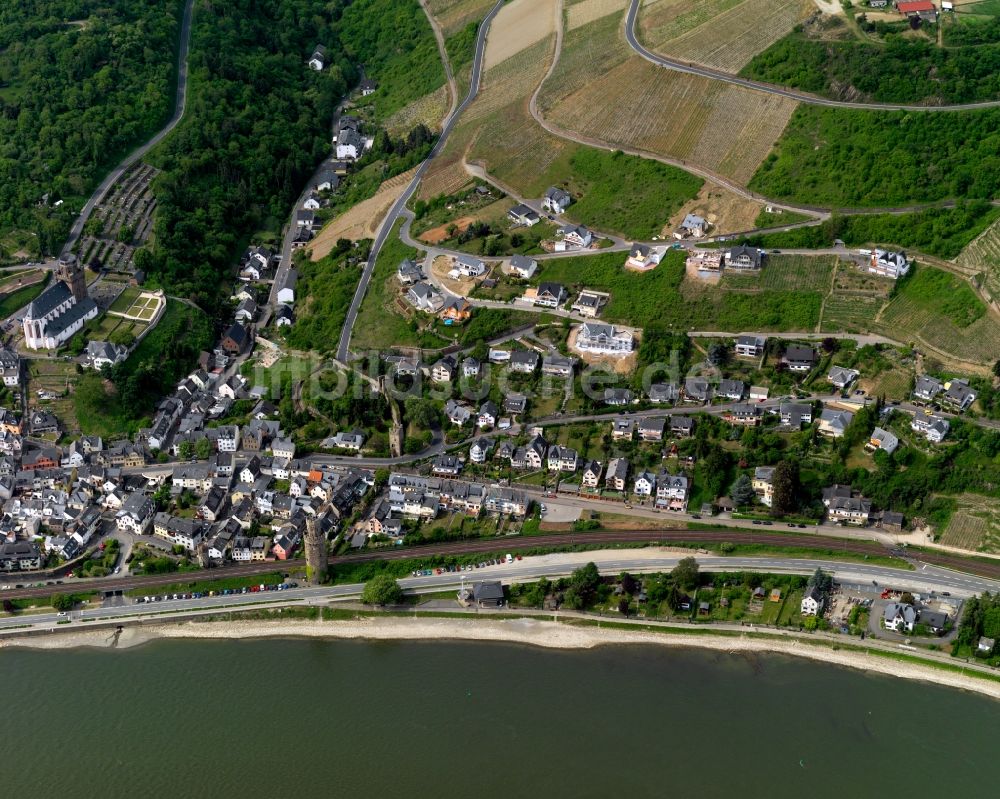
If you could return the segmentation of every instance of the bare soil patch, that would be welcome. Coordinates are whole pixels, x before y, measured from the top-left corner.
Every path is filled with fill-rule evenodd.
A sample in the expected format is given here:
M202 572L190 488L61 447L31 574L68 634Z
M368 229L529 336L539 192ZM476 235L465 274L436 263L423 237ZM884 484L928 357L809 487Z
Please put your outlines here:
M585 363L592 366L600 365L618 374L624 375L631 374L636 369L639 345L641 340L642 332L635 328L631 328L635 338L634 347L631 353L622 356L602 355L586 352L580 352L575 345L579 329L579 324L571 329L567 341L568 348ZM622 327L616 325L616 329Z

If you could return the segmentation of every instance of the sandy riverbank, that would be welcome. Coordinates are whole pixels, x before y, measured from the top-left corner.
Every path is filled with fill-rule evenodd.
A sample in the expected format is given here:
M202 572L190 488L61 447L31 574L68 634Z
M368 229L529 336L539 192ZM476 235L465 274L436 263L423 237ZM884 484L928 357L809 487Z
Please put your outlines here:
M17 647L56 649L80 647L127 648L164 638L203 639L245 639L269 637L386 640L463 640L521 644L562 649L586 649L604 645L643 644L704 648L733 654L768 653L808 658L836 665L975 692L1000 699L1000 682L936 668L853 651L837 650L796 640L662 632L578 626L534 619L475 619L416 617L371 617L345 621L267 620L188 622L127 628L118 636L111 630L66 631L43 637L1 639L0 648Z

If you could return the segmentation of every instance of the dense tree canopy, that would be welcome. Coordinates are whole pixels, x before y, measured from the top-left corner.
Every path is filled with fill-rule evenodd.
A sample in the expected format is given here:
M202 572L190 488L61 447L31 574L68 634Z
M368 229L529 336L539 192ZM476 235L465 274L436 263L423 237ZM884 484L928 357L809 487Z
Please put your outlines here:
M183 0L18 0L0 4L0 245L12 251L22 246L29 252L57 252L82 201L115 162L161 127L173 111L176 51ZM13 229L21 234L7 237Z

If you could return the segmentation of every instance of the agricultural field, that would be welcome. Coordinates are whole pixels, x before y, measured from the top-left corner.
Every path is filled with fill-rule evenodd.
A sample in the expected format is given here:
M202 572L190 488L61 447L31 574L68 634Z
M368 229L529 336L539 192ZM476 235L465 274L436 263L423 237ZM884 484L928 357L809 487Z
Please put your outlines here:
M491 24L484 59L484 69L488 70L507 60L523 50L555 33L557 2L553 0L513 0L501 9Z
M981 275L984 288L995 299L1000 298L1000 220L998 220L968 245L955 260L956 264Z
M801 291L826 293L830 290L832 272L837 262L837 256L823 256L819 257L792 255L771 255L759 276L724 275L722 282L723 287L737 289L785 291Z
M957 506L944 530L938 539L938 543L972 551L994 553L1000 552L1000 512L994 499L970 494L963 494L956 498Z
M387 118L382 124L390 135L397 138L404 136L417 125L423 124L432 130L439 130L450 105L448 85L444 84L437 89L412 102Z
M706 0L695 4L680 0L658 0L645 6L638 22L639 31L643 42L654 52L734 73L742 69L754 56L791 32L796 24L816 11L816 5L810 0Z
M482 19L495 3L495 0L427 0L427 6L431 13L441 26L443 34L447 38L453 35L471 23Z
M612 14L567 33L556 69L539 94L539 110L550 124L612 146L635 148L647 153L695 163L739 182L748 182L781 135L797 104L792 100L771 95L765 96L705 78L666 71L631 53L621 37L621 14ZM744 113L747 107L755 108L752 114Z
M628 0L578 0L577 2L565 3L565 13L566 17L565 26L566 30L570 31L614 13L625 10L629 4Z

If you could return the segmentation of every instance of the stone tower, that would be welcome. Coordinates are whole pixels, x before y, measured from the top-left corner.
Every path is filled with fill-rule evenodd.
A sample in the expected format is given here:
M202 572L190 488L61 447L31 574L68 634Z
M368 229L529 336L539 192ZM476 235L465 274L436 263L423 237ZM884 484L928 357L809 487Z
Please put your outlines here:
M80 266L76 255L70 253L60 257L57 277L70 291L76 302L80 302L87 298L88 294L84 272Z
M325 582L327 576L328 554L326 537L321 528L320 520L313 515L306 518L305 552L307 568L307 578L311 584L319 584Z

